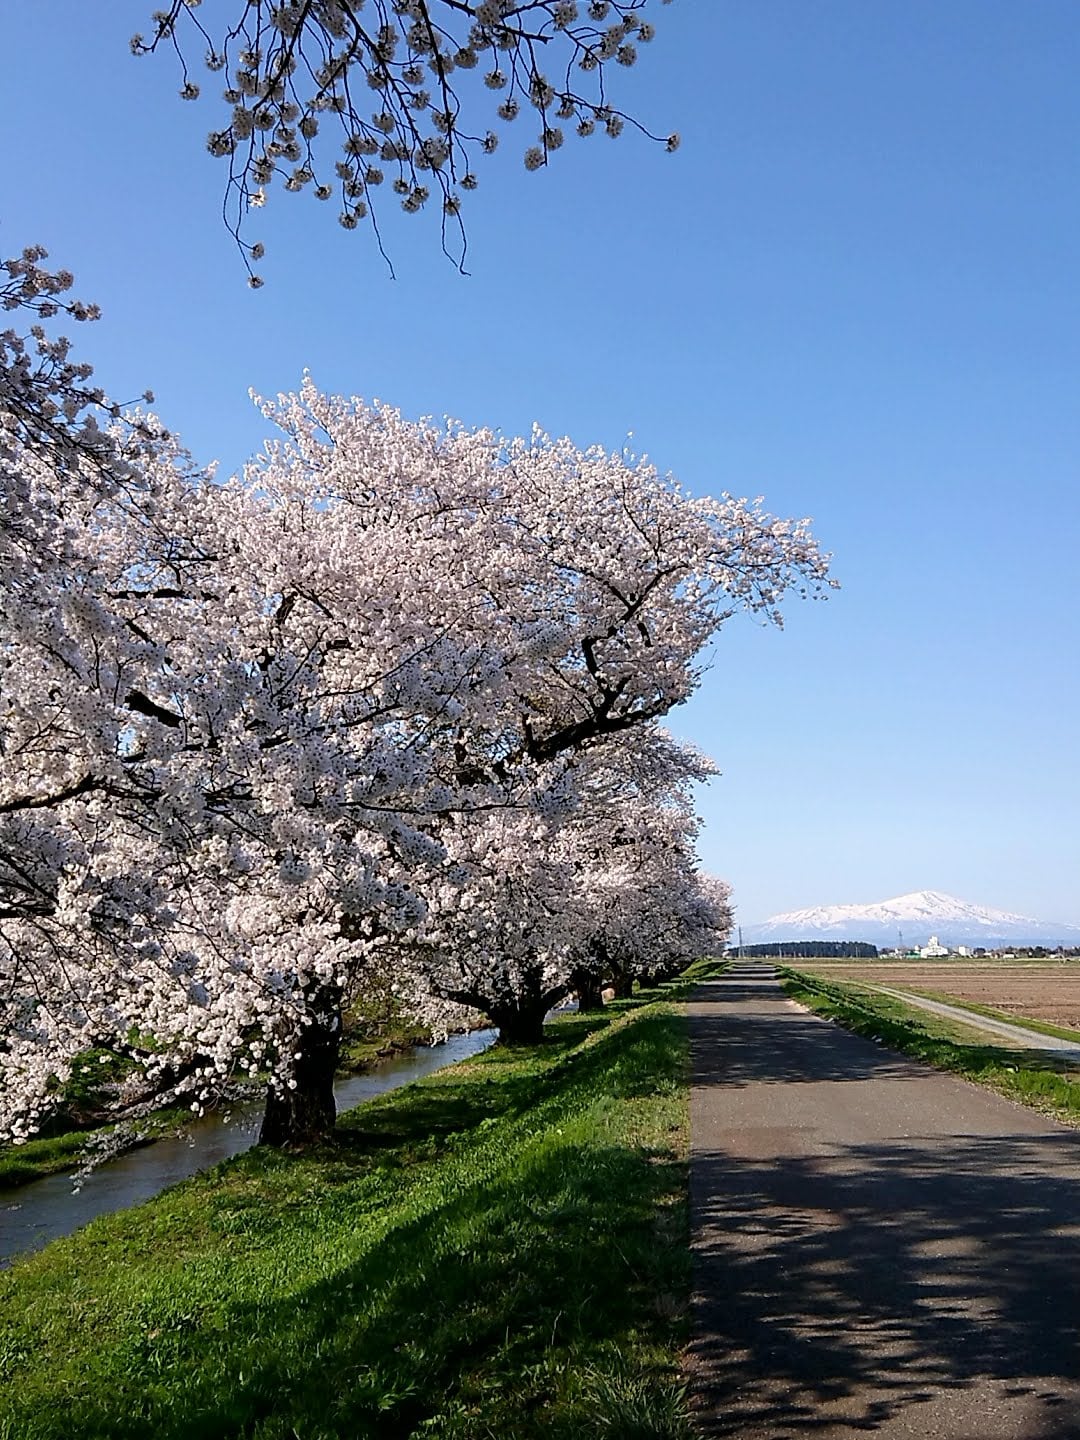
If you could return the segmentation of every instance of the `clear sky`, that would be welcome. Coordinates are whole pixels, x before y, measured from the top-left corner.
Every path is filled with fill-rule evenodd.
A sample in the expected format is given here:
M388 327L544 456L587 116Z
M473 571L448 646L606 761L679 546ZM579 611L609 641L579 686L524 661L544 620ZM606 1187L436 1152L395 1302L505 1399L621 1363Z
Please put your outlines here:
M698 697L671 725L717 758L724 775L703 794L705 863L734 882L742 922L808 904L867 901L925 887L1049 919L1080 922L1080 778L1077 759L1080 506L1080 10L1074 0L681 0L656 10L657 37L615 97L657 130L684 136L674 157L632 135L569 142L546 172L527 176L519 159L533 128L510 127L468 207L469 277L461 277L439 252L436 217L387 216L386 238L398 276L391 281L365 229L349 234L310 196L275 195L252 234L266 241L265 289L252 293L219 216L223 168L204 151L218 101L182 102L169 58L131 59L130 33L149 30L150 0L40 0L4 6L0 70L5 142L0 254L40 240L106 314L77 336L105 386L120 398L153 387L160 411L200 459L237 467L265 433L246 391L293 389L306 366L322 387L391 401L409 415L446 414L516 433L534 422L584 443L633 444L698 492L762 493L778 513L812 515L844 588L826 603L795 607L783 634L732 621ZM238 0L208 0L204 14L233 13Z

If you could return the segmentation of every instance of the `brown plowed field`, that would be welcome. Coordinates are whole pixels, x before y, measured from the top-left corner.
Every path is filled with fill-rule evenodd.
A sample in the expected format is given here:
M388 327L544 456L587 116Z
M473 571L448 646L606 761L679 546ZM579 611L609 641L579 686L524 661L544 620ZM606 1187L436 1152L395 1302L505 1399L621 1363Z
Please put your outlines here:
M895 963L851 962L844 964L823 963L810 960L793 964L826 978L852 982L864 980L870 983L933 992L959 1000L979 1003L1016 1016L1037 1019L1065 1027L1080 1029L1080 962L993 962L983 963L953 962L899 962Z

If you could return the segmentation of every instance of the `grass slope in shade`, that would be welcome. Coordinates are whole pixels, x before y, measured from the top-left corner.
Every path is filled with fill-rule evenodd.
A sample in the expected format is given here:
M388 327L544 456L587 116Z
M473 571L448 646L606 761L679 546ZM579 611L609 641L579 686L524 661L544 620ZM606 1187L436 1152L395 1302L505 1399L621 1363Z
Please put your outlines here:
M0 1275L0 1436L5 1440L206 1440L238 1436L248 1440L427 1440L594 1436L623 1440L680 1440L690 1434L676 1372L689 1284L686 1199L688 1118L686 1022L675 1003L640 1000L553 1024L547 1043L532 1050L493 1051L361 1107L343 1119L340 1144L298 1158L259 1148L128 1212L105 1217Z
M824 981L803 972L781 969L783 987L791 998L857 1034L883 1041L889 1047L993 1089L1012 1099L1074 1125L1080 1125L1080 1080L1064 1061L1047 1052L1031 1051L955 1038L965 1029L944 1019L916 1010L891 997L832 980Z

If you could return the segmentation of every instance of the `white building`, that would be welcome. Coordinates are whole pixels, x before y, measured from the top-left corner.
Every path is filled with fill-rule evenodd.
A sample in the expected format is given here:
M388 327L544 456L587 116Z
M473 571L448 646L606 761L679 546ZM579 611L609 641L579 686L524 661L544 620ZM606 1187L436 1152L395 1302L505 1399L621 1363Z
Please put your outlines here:
M932 934L927 945L921 948L919 953L921 958L941 958L946 957L949 953L948 949L941 945L937 937Z

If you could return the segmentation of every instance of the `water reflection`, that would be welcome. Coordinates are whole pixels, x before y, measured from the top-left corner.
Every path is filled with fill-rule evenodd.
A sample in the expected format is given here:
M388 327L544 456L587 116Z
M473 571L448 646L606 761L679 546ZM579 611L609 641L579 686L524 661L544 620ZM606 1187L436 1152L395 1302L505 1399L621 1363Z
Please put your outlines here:
M102 1165L76 1193L70 1173L51 1176L0 1195L0 1268L10 1263L15 1256L41 1248L50 1241L74 1231L100 1215L138 1204L176 1183L248 1149L256 1143L262 1115L261 1098L233 1107L229 1114L212 1114L192 1122L183 1136L167 1136L146 1147L132 1151ZM494 1042L496 1030L486 1029L450 1037L446 1042L382 1061L368 1072L343 1079L334 1087L339 1113L485 1050Z

